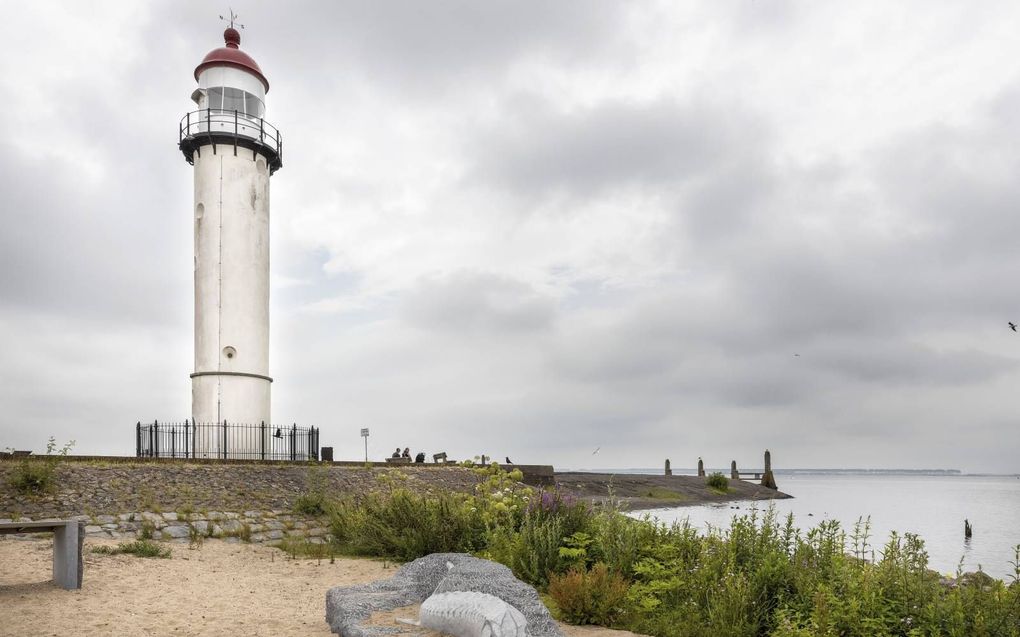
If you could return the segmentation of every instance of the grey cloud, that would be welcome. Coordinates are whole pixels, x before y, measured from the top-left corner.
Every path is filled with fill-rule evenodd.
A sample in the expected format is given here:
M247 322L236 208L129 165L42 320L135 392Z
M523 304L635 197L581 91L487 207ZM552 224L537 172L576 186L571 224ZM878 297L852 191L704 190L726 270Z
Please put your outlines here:
M460 271L445 277L423 279L416 288L408 293L401 313L410 324L433 330L465 334L478 332L510 334L542 330L550 327L554 314L554 305L551 299L538 293L529 285L490 273Z
M668 98L647 103L614 101L573 112L558 111L550 101L522 96L508 103L500 123L471 139L476 165L470 177L485 180L523 196L561 191L574 196L591 197L622 186L653 188L671 194L689 182L736 165L745 166L744 158L769 142L766 130L750 113L734 107L682 103Z

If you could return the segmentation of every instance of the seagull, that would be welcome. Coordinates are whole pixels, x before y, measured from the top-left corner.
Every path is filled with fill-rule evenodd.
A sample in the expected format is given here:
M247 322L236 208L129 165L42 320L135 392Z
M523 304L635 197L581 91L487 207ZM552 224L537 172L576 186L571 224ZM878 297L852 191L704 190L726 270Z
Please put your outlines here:
M601 447L597 447L592 453L592 455L594 455L598 453Z
M800 354L798 353L794 353L793 356L798 357L800 357Z
M1009 327L1015 332L1017 332L1017 325L1014 323L1010 321L1011 322L1008 322Z

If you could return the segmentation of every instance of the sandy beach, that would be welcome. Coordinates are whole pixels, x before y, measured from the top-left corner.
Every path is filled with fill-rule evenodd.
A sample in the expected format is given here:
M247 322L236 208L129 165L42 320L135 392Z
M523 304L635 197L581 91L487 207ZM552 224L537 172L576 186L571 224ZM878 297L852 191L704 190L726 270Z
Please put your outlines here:
M325 592L332 586L367 582L392 576L396 565L378 560L338 558L331 565L328 560L291 560L281 551L267 546L209 540L193 550L185 544L166 544L174 549L171 559L138 558L131 555L96 555L90 548L100 545L116 546L113 540L87 540L84 551L85 567L83 589L69 592L55 587L50 580L52 542L48 539L18 539L0 538L0 636L130 635L137 636L187 635L224 637L230 635L328 637L332 634L324 620ZM631 633L561 625L568 637L627 637ZM407 634L424 635L424 631L392 622L397 617L415 618L413 607L404 612L397 611L377 621L400 628Z

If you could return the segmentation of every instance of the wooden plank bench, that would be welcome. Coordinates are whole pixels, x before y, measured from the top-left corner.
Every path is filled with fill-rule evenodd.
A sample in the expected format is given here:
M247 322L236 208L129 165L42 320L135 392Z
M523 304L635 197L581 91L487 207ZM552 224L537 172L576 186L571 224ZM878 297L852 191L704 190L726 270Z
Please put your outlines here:
M81 588L83 573L82 549L84 538L84 524L76 520L56 520L48 521L0 523L0 535L28 533L53 532L54 536L53 551L53 581L62 588L70 590Z
M402 464L406 464L411 463L412 459L408 457L390 457L385 459L387 463Z

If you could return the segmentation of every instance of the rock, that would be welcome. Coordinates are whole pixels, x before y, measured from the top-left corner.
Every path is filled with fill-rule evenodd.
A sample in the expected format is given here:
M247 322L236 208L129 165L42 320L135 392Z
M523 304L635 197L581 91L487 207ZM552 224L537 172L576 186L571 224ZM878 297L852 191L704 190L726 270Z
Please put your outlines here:
M102 527L95 525L86 525L85 528L85 533L88 535L94 535L103 533Z
M264 523L265 528L272 530L281 530L285 528L281 522L274 520L269 520Z
M209 523L205 521L200 520L192 523L192 525L198 534L205 536L208 533Z
M163 534L172 538L177 539L188 538L190 535L190 529L186 526L175 525L173 526L168 526L163 529Z
M374 612L387 610L422 602L433 594L460 591L476 591L497 597L522 613L526 619L531 637L562 637L560 630L539 598L535 589L514 577L508 568L497 563L463 554L444 553L429 555L402 566L392 578L365 585L333 588L328 591L326 601L326 619L334 633L349 637L385 637L389 629L362 624Z
M162 514L163 519L167 521L178 521L178 514L175 512L167 512Z
M115 517L111 515L99 515L101 516L96 516L95 521L97 524L102 525L112 524L117 521Z
M209 511L206 516L210 521L218 521L225 518L224 513L217 511Z
M243 526L239 520L235 520L227 519L229 520L224 520L220 526L223 532L228 533L235 533L241 530Z
M155 513L149 512L142 512L140 515L141 520L144 522L148 522L154 525L157 529L161 528L165 525L165 521L161 515Z
M271 530L264 535L270 540L278 540L283 539L284 535L283 531L279 530Z

